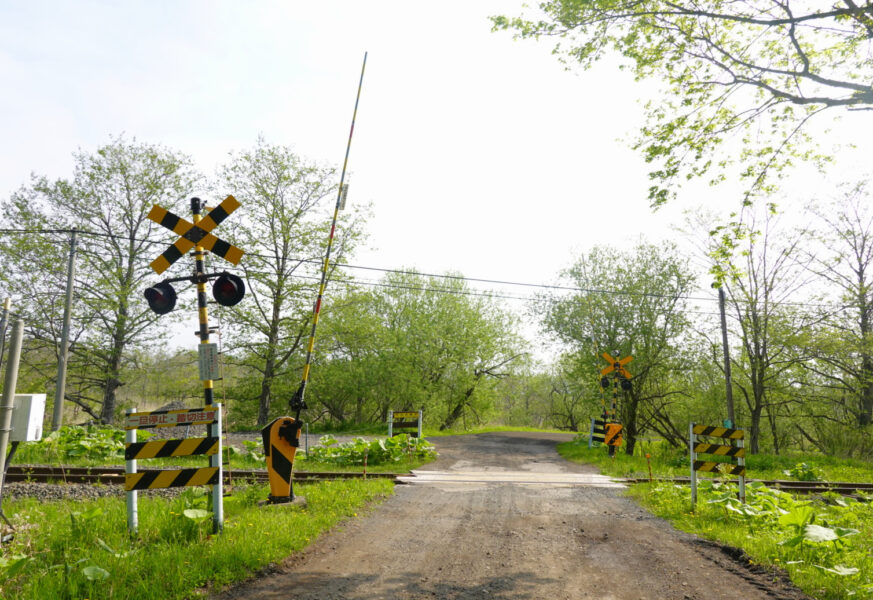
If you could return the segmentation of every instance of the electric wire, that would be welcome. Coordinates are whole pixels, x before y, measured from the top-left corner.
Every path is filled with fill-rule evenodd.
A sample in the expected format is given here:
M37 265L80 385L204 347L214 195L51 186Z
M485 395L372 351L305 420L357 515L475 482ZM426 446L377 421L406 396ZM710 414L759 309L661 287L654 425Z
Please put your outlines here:
M395 269L336 262L332 264L336 268L371 271L389 274L405 275L468 282L531 288L543 290L605 295L659 298L718 303L717 297L689 295L676 295L581 287L539 283L521 282L497 279L470 277L448 273L441 274L402 269ZM164 245L171 243L166 240L158 241L119 235L105 232L96 232L76 229L78 235L120 239L151 245ZM843 311L853 309L850 304L798 302L780 302L780 306L792 306L808 308L836 309ZM20 229L0 228L0 234L55 234L59 233L70 234L73 229ZM491 294L483 292L479 295L490 295L496 298L515 300L536 300L536 297L511 296L504 294ZM364 281L360 284L387 288L396 287L403 289L418 289L412 286L389 283L372 284ZM323 259L291 257L288 259L295 263L319 265ZM268 260L277 260L279 255L247 252L247 256ZM752 304L753 300L736 299L735 302L741 304ZM440 292L441 290L434 288L430 291ZM446 291L446 293L462 293L455 291ZM88 253L87 249L79 249L84 253ZM230 266L222 270L234 270ZM254 273L264 274L264 272L252 271ZM471 292L465 295L476 295Z

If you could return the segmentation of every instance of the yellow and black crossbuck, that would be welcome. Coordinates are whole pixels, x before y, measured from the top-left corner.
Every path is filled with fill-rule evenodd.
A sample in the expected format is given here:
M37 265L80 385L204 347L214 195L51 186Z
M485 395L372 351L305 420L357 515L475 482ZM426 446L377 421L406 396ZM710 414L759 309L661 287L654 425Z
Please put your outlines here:
M153 206L147 217L151 220L182 236L158 257L150 265L157 274L161 274L171 265L182 256L196 246L200 246L225 259L235 265L239 263L244 253L242 250L218 238L210 232L241 204L230 194L216 207L210 210L196 225L176 215L157 205Z

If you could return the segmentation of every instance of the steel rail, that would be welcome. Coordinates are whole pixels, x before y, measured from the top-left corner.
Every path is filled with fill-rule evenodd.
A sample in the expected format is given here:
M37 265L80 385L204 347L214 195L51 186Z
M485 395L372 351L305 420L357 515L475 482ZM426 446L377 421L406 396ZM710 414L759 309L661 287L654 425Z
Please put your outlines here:
M815 493L834 492L844 495L850 495L860 492L873 493L873 483L831 482L820 481L816 482L781 480L759 480L747 479L745 483L759 482L770 488L778 489L789 492L804 493ZM637 478L628 478L621 480L628 483L639 483L654 482L684 484L690 483L690 478L686 477L668 478L655 478L651 479L643 477Z
M6 483L24 482L62 484L66 483L113 484L123 484L125 477L124 467L83 467L32 465L16 465L9 467L6 477ZM293 477L297 482L323 481L364 478L364 472L307 472L295 471ZM249 481L264 482L268 480L267 470L248 470L234 469L224 471L225 484L234 481ZM365 477L394 479L404 474L392 473L378 473L368 472ZM154 467L140 469L141 471L154 470L171 470L176 467L165 468Z

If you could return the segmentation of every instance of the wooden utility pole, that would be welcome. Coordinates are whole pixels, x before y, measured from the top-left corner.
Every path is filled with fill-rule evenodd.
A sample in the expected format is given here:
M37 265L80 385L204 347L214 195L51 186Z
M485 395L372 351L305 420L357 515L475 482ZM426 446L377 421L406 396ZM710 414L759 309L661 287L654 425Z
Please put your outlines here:
M727 411L727 417L730 422L729 428L736 427L735 421L733 397L732 396L732 389L731 368L728 343L725 304L725 294L723 288L719 286L718 290L721 326L724 367L726 389Z
M61 340L58 357L58 366L56 382L55 400L53 408L52 425L52 431L56 431L61 427L63 419L63 407L65 395L65 386L67 369L72 302L75 268L75 258L77 246L77 231L74 227L71 232L64 314Z

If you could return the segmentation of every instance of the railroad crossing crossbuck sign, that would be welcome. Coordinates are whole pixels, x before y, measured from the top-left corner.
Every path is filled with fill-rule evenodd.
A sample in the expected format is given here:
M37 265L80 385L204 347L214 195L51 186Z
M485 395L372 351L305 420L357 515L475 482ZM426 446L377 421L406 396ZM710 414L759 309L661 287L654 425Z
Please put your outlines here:
M603 352L602 356L610 365L601 370L601 375L604 376L616 370L619 374L627 379L632 377L630 373L623 367L633 360L633 356L629 356L619 359L614 358L607 352Z
M147 217L153 221L180 235L179 239L167 248L160 256L149 264L157 274L161 274L178 259L196 246L200 246L209 251L221 257L235 265L239 263L244 253L242 250L218 238L210 232L241 204L230 194L216 207L210 210L196 225L176 215L157 205L153 206Z

